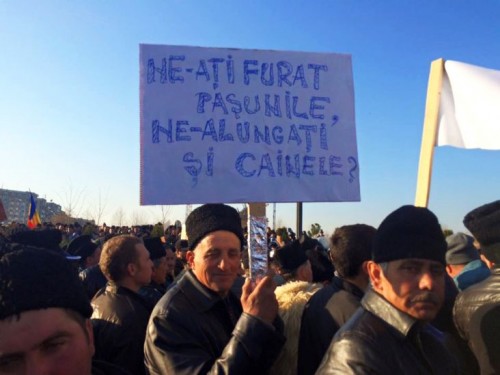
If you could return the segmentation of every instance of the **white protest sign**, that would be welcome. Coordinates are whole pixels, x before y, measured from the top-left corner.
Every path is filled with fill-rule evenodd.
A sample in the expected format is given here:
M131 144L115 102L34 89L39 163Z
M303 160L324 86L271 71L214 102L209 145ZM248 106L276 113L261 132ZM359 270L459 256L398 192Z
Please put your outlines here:
M199 203L360 201L359 173L356 140L351 56L341 54L270 51L154 45L140 45L140 66L141 204L184 204Z

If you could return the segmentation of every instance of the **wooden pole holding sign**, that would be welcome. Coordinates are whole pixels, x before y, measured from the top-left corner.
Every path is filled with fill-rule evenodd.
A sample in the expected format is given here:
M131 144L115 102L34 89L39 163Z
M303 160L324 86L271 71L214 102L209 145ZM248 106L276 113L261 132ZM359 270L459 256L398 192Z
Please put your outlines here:
M439 110L444 67L444 60L441 58L432 62L429 77L425 112L420 156L417 180L417 185L415 202L415 206L426 207L428 206L429 195L431 179L433 158L437 135L439 116Z

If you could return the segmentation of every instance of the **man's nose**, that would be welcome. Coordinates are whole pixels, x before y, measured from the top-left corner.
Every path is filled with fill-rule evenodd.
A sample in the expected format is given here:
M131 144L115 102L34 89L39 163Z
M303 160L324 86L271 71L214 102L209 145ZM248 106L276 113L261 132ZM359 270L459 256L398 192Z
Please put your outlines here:
M434 278L430 272L428 271L422 273L419 281L419 285L420 289L425 290L432 290L434 286Z

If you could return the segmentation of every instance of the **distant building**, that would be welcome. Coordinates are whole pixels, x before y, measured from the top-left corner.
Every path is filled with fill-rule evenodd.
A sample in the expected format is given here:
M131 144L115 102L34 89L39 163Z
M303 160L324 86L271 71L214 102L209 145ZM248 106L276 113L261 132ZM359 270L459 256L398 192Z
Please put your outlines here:
M28 215L30 200L30 192L15 191L15 190L0 189L0 199L3 204L7 218L4 222L13 222L26 223ZM60 205L52 202L48 202L43 198L39 198L36 193L31 193L35 199L40 218L44 222L49 222L53 216L61 213L62 209Z

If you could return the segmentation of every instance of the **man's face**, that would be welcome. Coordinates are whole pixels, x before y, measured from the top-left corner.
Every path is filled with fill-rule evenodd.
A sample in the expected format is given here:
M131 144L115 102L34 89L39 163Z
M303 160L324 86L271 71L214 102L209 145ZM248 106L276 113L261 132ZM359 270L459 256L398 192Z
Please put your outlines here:
M176 257L184 261L188 260L187 259L187 252L188 250L181 249L177 249L176 252Z
M412 258L388 262L388 267L387 272L383 272L379 265L373 262L369 262L369 270L370 276L374 290L380 294L395 307L416 319L426 321L430 321L434 319L441 307L444 301L445 279L445 266L436 261Z
M136 245L137 259L135 263L135 273L133 276L135 281L139 286L143 286L148 285L151 281L152 274L153 270L153 264L150 258L149 252L144 245L141 243Z
M28 311L21 313L19 320L14 316L0 321L0 374L17 374L84 375L91 375L91 362L94 351L92 327L88 319L84 328L62 308L49 308L38 310Z
M194 251L188 251L187 256L188 262L198 280L204 285L210 289L224 296L231 288L237 276L240 269L241 253L241 246L239 238L233 233L228 231L216 231L207 235L199 242Z
M153 281L158 284L164 284L166 280L167 272L167 262L166 257L162 257L154 261L155 265L153 269L152 280Z
M170 249L166 249L166 274L173 274L174 268L175 268L176 258L175 253Z

